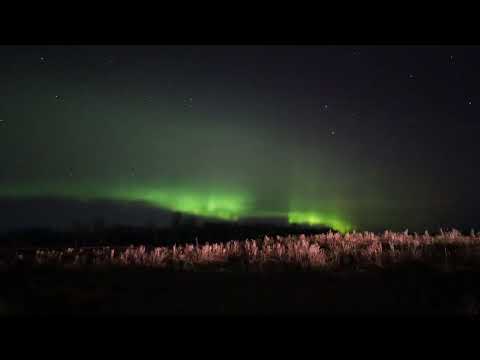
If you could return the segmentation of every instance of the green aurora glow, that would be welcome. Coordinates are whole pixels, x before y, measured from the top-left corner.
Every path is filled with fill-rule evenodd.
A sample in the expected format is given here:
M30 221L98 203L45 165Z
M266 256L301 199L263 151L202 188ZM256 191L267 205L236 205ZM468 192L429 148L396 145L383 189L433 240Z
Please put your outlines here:
M276 218L292 223L328 226L338 230L438 230L442 224L476 224L478 212L472 204L478 204L476 154L475 131L453 138L465 124L443 129L434 126L437 117L450 116L450 108L441 110L427 101L412 101L414 80L399 74L376 73L385 86L371 79L380 64L392 64L396 61L390 51L368 49L373 54L360 62L355 55L351 65L343 66L352 49L312 47L130 47L56 47L0 48L1 101L0 112L0 199L8 198L0 212L0 230L16 224L36 223L35 213L27 215L30 208L41 209L54 224L57 211L28 204L28 198L49 198L79 201L117 201L127 204L133 213L99 205L101 215L123 224L143 220L145 204L155 210L150 212L158 223L169 222L158 209L224 220ZM65 222L94 216L97 207L64 206ZM18 199L21 203L18 212L7 208ZM394 72L404 67L403 61L387 68ZM428 107L419 112L413 110L420 103ZM452 176L444 169L461 168ZM418 86L418 96L430 96ZM404 95L400 102L395 95L397 91ZM420 50L411 49L407 57Z
M36 187L18 186L17 188L3 189L1 196L18 198L53 197L86 201L93 200L109 200L131 202L141 202L152 206L171 211L200 217L230 221L235 221L247 218L272 218L285 219L291 224L300 224L314 226L326 226L340 232L346 232L352 228L351 224L345 220L333 214L326 214L319 211L302 211L297 209L275 210L268 210L259 208L252 197L245 192L239 191L231 193L205 190L196 190L184 188L170 188L158 189L146 187L132 188L111 188L100 192L98 187L88 186L75 189L71 187L48 185L42 187Z
M288 213L288 219L289 223L294 224L299 224L318 225L327 226L333 229L343 233L347 232L351 230L352 226L343 220L335 216L312 212L301 212L293 211Z

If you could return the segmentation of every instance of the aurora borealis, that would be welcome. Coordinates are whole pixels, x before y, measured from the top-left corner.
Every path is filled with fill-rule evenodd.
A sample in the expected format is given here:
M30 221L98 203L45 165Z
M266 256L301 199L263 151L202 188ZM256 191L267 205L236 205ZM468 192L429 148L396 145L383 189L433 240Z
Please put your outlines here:
M78 191L71 189L52 186L41 188L15 188L9 191L5 189L3 196L21 198L50 197L84 201L101 200L111 200L127 202L138 202L157 207L174 212L212 219L218 219L228 221L238 221L246 218L253 219L262 219L273 218L286 220L292 224L302 224L327 226L338 231L344 232L351 229L351 225L338 217L317 212L301 212L284 209L267 210L256 207L252 198L240 192L234 193L223 193L217 189L210 191L193 191L188 188L173 189L149 188L132 188L108 189L100 190L100 187L84 188Z
M79 201L106 200L133 204L142 203L160 209L211 218L234 221L246 218L282 218L292 223L328 226L340 231L390 229L436 229L440 226L476 226L475 207L480 195L475 186L479 174L476 166L479 104L477 85L480 76L472 70L480 55L478 48L419 47L239 46L25 46L21 47L1 46L0 74L4 82L0 91L0 199L58 198ZM0 224L4 229L14 225L15 220L4 205ZM129 222L128 214L116 221ZM21 209L15 216L23 217Z

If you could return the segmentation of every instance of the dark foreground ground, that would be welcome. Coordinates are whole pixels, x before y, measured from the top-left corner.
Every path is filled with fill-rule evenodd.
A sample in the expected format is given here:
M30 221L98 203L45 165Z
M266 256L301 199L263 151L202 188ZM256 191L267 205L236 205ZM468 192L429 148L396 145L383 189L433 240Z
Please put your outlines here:
M466 271L446 272L426 268L419 265L403 265L392 269L340 272L281 272L271 273L227 272L168 272L164 270L143 268L96 268L71 270L49 267L33 269L26 267L5 268L0 271L0 311L2 315L58 314L77 315L207 315L310 315L333 316L463 316L475 319L480 312L480 272L470 270Z

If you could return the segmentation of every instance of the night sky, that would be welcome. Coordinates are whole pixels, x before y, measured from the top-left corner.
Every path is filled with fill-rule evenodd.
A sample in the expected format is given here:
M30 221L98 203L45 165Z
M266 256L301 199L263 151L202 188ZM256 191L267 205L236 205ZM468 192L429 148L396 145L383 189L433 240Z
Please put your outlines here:
M339 230L391 230L435 231L442 227L479 228L480 198L478 157L480 153L480 47L401 46L0 46L0 229L36 225L58 225L102 215L109 223L163 222L168 210L220 219L284 218L293 223L325 224Z

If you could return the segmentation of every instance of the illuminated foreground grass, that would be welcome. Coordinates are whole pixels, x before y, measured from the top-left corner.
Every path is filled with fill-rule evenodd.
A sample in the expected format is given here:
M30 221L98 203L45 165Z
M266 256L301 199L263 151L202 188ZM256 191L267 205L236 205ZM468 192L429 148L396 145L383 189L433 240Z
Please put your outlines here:
M82 266L108 265L113 266L139 266L193 270L213 266L220 269L225 268L252 270L311 268L361 267L368 266L384 267L402 263L422 263L448 270L456 266L478 267L480 263L480 253L474 250L480 248L480 233L466 236L455 230L437 236L387 232L378 235L371 233L330 233L308 236L289 236L258 239L211 244L150 247L143 246L122 248L71 248L63 250L37 250L32 260L38 265L47 264Z

